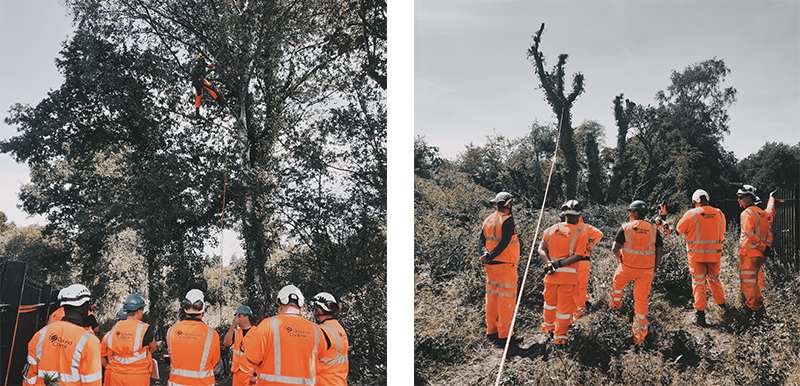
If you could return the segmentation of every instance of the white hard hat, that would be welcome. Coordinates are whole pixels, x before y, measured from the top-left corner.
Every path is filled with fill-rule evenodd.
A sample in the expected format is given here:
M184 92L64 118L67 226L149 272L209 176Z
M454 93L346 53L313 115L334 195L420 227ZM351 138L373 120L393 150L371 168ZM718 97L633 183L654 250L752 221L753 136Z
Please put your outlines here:
M582 205L576 200L570 200L566 202L566 203L562 205L561 210L565 213L563 214L572 215L580 215L582 212Z
M692 202L700 202L700 197L705 196L707 201L710 201L710 196L706 191L701 189L698 189L693 193L692 198Z
M295 301L299 307L303 307L304 303L304 298L300 290L296 286L292 285L287 285L280 290L277 297L278 302L282 305L287 305L290 301Z
M91 300L91 293L88 288L80 284L73 284L65 288L60 291L58 296L62 306L67 305L74 306L78 307Z
M204 296L203 292L198 289L191 289L186 295L184 299L181 303L182 308L184 309L187 314L199 314L203 313L205 309Z
M515 198L513 194L506 192L499 192L495 197L489 201L494 206L499 205L503 206L507 206L510 202L513 202L514 198Z
M341 312L341 305L336 302L336 300L332 294L325 292L321 292L316 295L311 299L311 303L316 307L318 307L327 312Z
M755 194L756 188L751 185L744 185L737 191L737 195L750 195L754 197L754 201L756 202L760 201L760 198Z

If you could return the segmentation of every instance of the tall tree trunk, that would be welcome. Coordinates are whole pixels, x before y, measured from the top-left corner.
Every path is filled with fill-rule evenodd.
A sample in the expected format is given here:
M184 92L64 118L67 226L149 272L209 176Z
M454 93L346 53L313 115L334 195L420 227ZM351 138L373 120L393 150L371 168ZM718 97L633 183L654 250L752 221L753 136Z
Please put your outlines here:
M628 104L628 111L626 112L622 104L623 93L614 98L614 105L615 117L618 127L618 131L615 162L612 171L612 178L610 184L606 201L608 203L614 203L617 201L621 184L624 177L624 171L626 143L626 138L628 130L628 125L630 121L630 114L633 104L626 100Z

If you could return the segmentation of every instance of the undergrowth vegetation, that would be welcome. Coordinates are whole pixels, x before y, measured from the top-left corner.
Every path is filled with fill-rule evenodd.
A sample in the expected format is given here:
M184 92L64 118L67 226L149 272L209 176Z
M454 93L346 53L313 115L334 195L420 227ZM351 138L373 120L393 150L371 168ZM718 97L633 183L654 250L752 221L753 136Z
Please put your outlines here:
M673 234L665 240L663 261L656 271L650 296L649 313L649 333L644 345L634 347L631 330L633 308L632 283L626 287L622 313L609 309L612 278L618 263L610 250L616 231L627 218L627 207L622 205L590 206L584 210L584 221L599 228L605 236L593 249L587 314L570 327L567 347L554 347L541 331L543 278L542 265L536 254L531 262L514 328L515 333L525 338L518 349L509 350L501 380L504 385L705 385L713 384L766 385L797 384L800 380L800 312L800 278L795 267L781 265L779 255L766 264L765 317L759 322L751 322L746 313L738 275L738 227L731 222L725 235L721 275L727 308L717 307L709 291L706 315L710 327L703 328L693 325L694 310L691 305L691 277L689 273L684 238ZM495 194L474 185L460 182L464 177L454 173L444 178L459 193L415 179L415 383L419 385L494 385L503 352L485 338L484 301L485 275L478 258L480 224L492 209L480 205ZM519 202L513 211L522 247L519 269L520 283L526 270L539 214L537 209ZM545 209L538 233L557 221L555 209ZM677 214L670 222L677 223Z

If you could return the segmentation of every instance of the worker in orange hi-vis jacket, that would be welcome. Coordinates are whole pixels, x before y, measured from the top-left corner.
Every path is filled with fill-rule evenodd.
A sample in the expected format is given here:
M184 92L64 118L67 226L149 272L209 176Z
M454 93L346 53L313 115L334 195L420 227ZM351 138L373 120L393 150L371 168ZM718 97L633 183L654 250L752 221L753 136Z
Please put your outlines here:
M696 311L695 323L700 326L707 326L705 311L707 303L706 298L706 283L710 289L715 302L722 307L725 307L725 295L719 278L723 240L726 229L726 219L723 212L711 206L709 193L699 188L693 193L692 202L695 207L686 212L680 220L676 228L677 233L685 235L686 240L689 269L692 276L692 285L694 301L694 307Z
M571 200L561 206L567 221L558 223L545 230L539 249L539 256L545 264L544 291L544 304L542 330L546 333L553 333L554 344L566 344L568 340L568 330L576 311L575 294L578 283L578 262L587 256L586 249L588 242L588 236L578 224L582 206L575 200Z
M317 385L322 386L346 386L349 369L349 363L348 354L349 342L346 332L337 319L337 315L344 309L342 303L338 302L332 294L325 292L321 292L314 296L311 301L313 314L315 321L320 328L326 344L327 350L319 354Z
M149 384L153 367L152 354L156 349L156 343L154 339L154 330L149 324L141 322L146 304L143 296L137 293L132 293L126 297L123 306L126 316L125 320L119 321L103 339L101 351L106 369L104 386L145 385Z
M649 295L654 274L655 268L660 264L663 252L663 241L655 225L644 220L648 209L645 201L637 200L632 202L629 208L630 221L622 225L616 236L612 250L620 263L614 275L611 307L615 309L621 309L624 292L624 288L630 281L634 281L634 289L635 313L632 328L634 344L643 344L648 332L648 313Z
M167 340L168 350L171 360L169 384L174 385L197 386L210 386L215 384L214 370L220 359L220 342L218 333L203 322L202 318L205 310L204 293L198 289L191 289L185 296L180 305L186 314L186 318L172 326L167 333Z
M745 185L737 191L737 199L740 206L744 209L740 216L741 231L739 243L739 266L741 287L746 299L746 309L750 315L760 318L763 314L763 296L758 281L758 275L771 251L772 237L770 230L772 219L771 214L761 209L755 204L759 199L755 192L755 188L750 185Z
M512 213L514 196L506 192L500 192L490 202L497 209L483 223L480 235L480 247L483 253L479 260L483 263L487 275L486 284L486 312L487 338L500 347L504 347L507 339L511 339L510 345L518 345L523 339L509 332L516 302L518 277L517 266L520 255L520 247Z
M100 343L94 333L85 329L90 304L91 292L82 284L72 284L59 292L59 299L64 310L64 318L47 325L34 334L28 345L28 358L23 373L24 384L43 386L46 379L57 379L60 386L76 386L83 385L100 386L102 382L102 368L100 354Z
M278 314L262 321L244 340L244 358L240 362L240 369L247 373L257 372L257 376L251 377L250 384L267 385L317 385L319 356L326 351L326 342L318 326L301 315L301 311L306 299L295 285L287 285L280 290L277 297Z
M222 345L231 346L232 356L231 370L233 374L232 386L247 386L253 374L245 372L240 369L240 364L244 359L244 340L248 333L252 330L254 319L252 310L247 305L242 305L236 309L233 322L229 330L224 337Z
M585 314L588 297L587 289L590 272L590 256L592 252L592 247L598 243L604 235L599 229L591 225L584 223L581 215L577 224L588 237L588 243L586 247L586 256L577 263L578 283L575 294L576 311L573 315L573 321L577 320ZM563 213L566 209L566 203L561 209Z

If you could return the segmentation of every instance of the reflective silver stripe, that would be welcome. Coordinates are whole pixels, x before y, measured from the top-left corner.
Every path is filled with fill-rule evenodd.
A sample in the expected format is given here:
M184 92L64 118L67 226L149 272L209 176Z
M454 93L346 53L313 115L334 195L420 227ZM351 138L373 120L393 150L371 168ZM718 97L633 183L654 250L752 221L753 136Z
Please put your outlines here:
M35 351L36 359L37 363L41 360L42 356L42 346L44 339L47 334L47 332L49 325L47 325L41 330L40 331L39 338Z
M543 326L553 326L555 325L554 321L553 323L542 323Z
M720 253L723 251L720 249L696 249L686 247L689 252L702 253Z
M514 293L498 293L497 295L500 297L516 297L516 294Z
M635 314L635 318L646 320L647 319L647 315Z
M613 297L611 298L615 301L619 301L622 300L623 297Z
M574 268L565 268L561 267L563 268L558 268L554 271L556 272L569 273L573 273L577 274L577 270Z
M96 373L84 376L82 374L81 378L81 382L86 383L90 383L101 379L102 377L102 371L101 371L96 372Z
M511 284L507 283L498 283L496 286L499 288L516 288L517 286L517 284L515 283Z
M126 364L130 364L146 358L147 354L146 352L142 352L131 357L118 357L117 355L113 355L113 358L121 363Z
M277 317L278 316L270 318L273 332L273 340L274 362L275 376L280 376L281 372L281 349L279 333L279 328Z
M757 283L757 279L740 279L740 282L743 283Z
M28 363L32 365L38 365L38 363L34 357L30 355L27 355L27 363Z
M757 271L740 271L740 275L755 275L759 272Z
M554 339L563 339L567 340L568 338L569 337L565 335L561 336L563 335L554 335Z
M496 286L498 284L495 282L491 281L487 281L487 285L492 285Z
M259 374L259 378L266 381L271 382L277 382L296 385L314 385L316 382L316 378L312 379L296 377L288 377L284 376L263 374Z
M614 289L613 292L616 293L622 294L624 292L624 288L623 290L618 290Z
M706 284L706 280L702 280L702 281L693 282L693 285L704 285Z
M707 276L704 274L700 275L693 275L691 276L695 279L703 279Z
M486 292L488 294L498 294L498 291L496 290L491 290L487 289Z
M568 319L572 319L572 315L570 314L562 314L556 313L556 317L559 319L563 319L564 320Z
M113 339L116 327L117 327L117 324L114 324L114 325L109 333L110 334L108 339L107 340L107 344L108 348L112 350L113 353Z
M213 374L209 371L203 371L206 365L210 351L210 347L212 342L212 329L207 325L207 335L200 367L201 372L208 374L203 377Z
M193 371L178 369L173 369L171 373L177 375L192 378L203 378L208 377L212 375L212 372L208 371Z
M232 353L236 355L244 355L244 351L234 350L232 350Z
M554 305L549 305L546 303L544 303L544 309L549 310L556 310L557 307Z
M338 364L346 362L348 362L348 357L346 356L342 356L344 357L340 357L330 360L322 359L321 357L320 362L327 364Z
M574 254L575 249L575 245L579 234L582 230L581 228L577 228L572 237L572 239L570 243L569 251L571 255Z
M348 356L346 355L342 356L341 349L341 343L338 336L332 327L328 326L328 325L324 323L320 325L328 329L334 337L336 341L337 349L337 357L333 359L329 360L323 359L321 357L320 361L327 364L337 364L341 363L348 362Z

